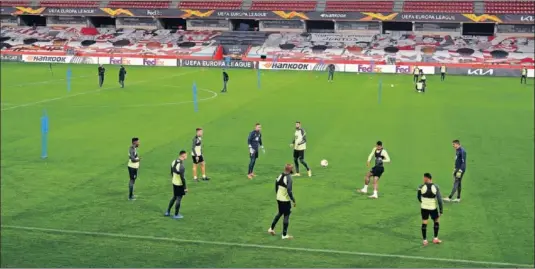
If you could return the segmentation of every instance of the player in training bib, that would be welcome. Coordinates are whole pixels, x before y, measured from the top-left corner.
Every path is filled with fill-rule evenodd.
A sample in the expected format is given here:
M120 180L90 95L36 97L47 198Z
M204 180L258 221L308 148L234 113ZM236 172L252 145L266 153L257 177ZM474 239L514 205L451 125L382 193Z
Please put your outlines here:
M205 161L204 159L202 143L203 129L201 128L197 128L195 137L193 138L192 147L193 171L194 181L198 182L197 173L197 169L198 165L200 166L202 174L202 180L204 181L208 181L209 179L206 175Z
M375 164L371 170L366 174L364 188L356 190L361 193L367 193L368 185L372 176L374 180L374 192L369 198L378 199L378 182L381 176L384 172L384 163L388 163L391 161L389 156L387 152L383 147L382 141L378 141L369 156L367 161L367 165L369 168L372 158L375 158Z
M311 177L312 173L308 165L304 159L307 141L306 134L305 130L301 126L301 124L298 120L296 123L296 130L294 134L294 139L290 146L294 148L293 156L294 158L294 162L296 170L295 176L300 176L299 161L304 166L307 171L309 177Z
M129 158L127 168L128 166L129 178L129 200L135 200L134 193L133 195L134 189L134 185L138 175L138 171L140 163L140 157L138 156L137 149L139 146L139 138L135 137L131 140L132 144L129 148Z
M439 188L432 181L432 177L430 173L424 173L424 183L418 187L417 197L419 201L421 206L421 210L422 224L421 228L424 246L428 245L427 234L427 226L429 217L431 217L434 223L434 231L433 244L440 244L442 241L438 239L439 227L439 218L443 213L443 204L442 199Z

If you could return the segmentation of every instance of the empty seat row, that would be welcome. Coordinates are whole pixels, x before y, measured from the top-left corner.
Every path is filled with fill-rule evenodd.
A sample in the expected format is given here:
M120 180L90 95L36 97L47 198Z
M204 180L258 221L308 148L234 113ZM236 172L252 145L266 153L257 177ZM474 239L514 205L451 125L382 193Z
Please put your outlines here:
M258 1L253 1L251 6L251 10L285 10L306 11L310 11L315 10L317 2L315 1L260 1L256 0Z
M107 7L114 8L158 8L162 9L171 7L170 6L170 1L110 1L107 6Z
M241 1L181 1L179 5L179 8L184 9L216 9L233 10L237 10L241 8Z
M95 1L48 1L44 0L39 2L39 6L48 7L97 7L99 6L99 2Z
M391 12L393 8L393 1L378 1L374 2L368 1L327 1L326 6L326 11L351 11L374 12Z
M403 11L408 12L427 12L431 11L436 12L459 13L473 13L474 5L474 1L406 1L404 4Z
M533 14L535 11L535 2L531 1L485 1L485 12L492 13L522 13Z

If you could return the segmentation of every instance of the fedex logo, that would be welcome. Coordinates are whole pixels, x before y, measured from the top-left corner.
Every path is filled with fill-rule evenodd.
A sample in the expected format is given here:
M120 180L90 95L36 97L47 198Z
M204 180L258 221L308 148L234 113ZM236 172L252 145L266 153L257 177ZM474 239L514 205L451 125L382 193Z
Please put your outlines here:
M164 66L165 64L163 60L155 59L143 59L143 65L146 66Z
M127 58L117 57L110 57L110 64L121 65L129 65L131 64L130 60L126 59Z
M380 67L371 65L358 65L357 70L357 72L368 73L381 73L382 71L382 69Z
M396 66L395 73L407 74L411 74L413 70L410 66Z

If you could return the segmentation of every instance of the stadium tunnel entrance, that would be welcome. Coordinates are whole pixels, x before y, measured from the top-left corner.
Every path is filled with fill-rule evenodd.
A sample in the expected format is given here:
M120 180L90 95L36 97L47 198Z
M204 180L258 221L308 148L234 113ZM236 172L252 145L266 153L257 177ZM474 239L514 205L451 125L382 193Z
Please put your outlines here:
M160 21L162 26L166 29L183 30L187 30L187 24L185 19L179 18L161 18Z
M259 21L257 20L234 19L233 19L231 20L232 28L235 31L258 31L259 27Z
M305 21L306 25L307 32L312 33L334 33L335 31L335 22L333 21Z
M46 26L47 19L46 18L46 17L38 15L23 15L19 16L19 20L20 18L19 24L23 26L30 26L34 27L41 26Z
M462 26L462 35L475 36L493 36L495 33L496 24L494 23L463 23Z
M89 22L92 27L99 28L116 28L116 19L111 17L90 17L89 20Z

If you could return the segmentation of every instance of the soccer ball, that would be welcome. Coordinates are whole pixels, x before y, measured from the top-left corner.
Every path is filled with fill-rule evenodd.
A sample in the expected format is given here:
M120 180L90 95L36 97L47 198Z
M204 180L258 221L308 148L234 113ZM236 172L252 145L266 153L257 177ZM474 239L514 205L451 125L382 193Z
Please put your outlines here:
M391 84L391 87L394 87L394 84Z
M328 161L324 159L324 160L321 161L320 164L322 167L327 167L328 165Z

